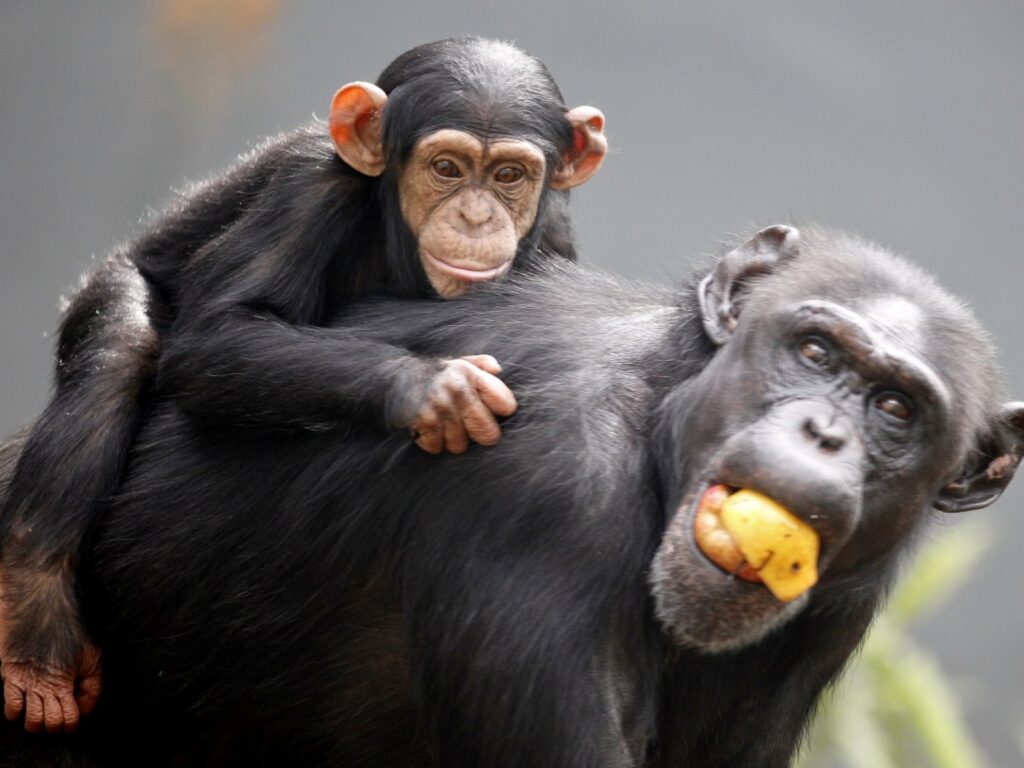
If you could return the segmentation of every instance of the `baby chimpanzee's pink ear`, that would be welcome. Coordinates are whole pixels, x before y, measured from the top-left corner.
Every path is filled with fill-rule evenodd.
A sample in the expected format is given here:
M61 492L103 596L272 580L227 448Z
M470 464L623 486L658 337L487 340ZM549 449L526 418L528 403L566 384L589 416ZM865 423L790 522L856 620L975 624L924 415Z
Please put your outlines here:
M378 176L384 171L385 163L381 132L381 113L388 101L387 95L376 85L364 82L352 82L337 91L332 102L329 120L330 131L337 153L346 163L359 172L369 176Z
M574 133L572 150L564 159L561 167L555 170L550 183L551 187L558 190L566 190L579 186L591 178L600 167L607 153L607 140L604 135L605 118L601 111L593 107L581 106L570 110L566 115L566 119L572 124Z

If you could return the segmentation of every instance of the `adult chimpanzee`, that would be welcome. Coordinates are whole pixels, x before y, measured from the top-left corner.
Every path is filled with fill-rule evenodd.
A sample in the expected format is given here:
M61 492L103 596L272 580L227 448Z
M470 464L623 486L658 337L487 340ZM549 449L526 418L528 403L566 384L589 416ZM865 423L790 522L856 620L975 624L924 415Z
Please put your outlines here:
M28 729L75 727L79 708L90 709L99 690L99 654L81 628L72 579L84 531L119 481L159 351L161 388L196 418L272 429L325 430L360 421L416 433L418 446L431 453L465 451L470 440L491 445L501 435L494 415L509 415L517 406L492 357L466 349L453 359L422 358L399 347L320 327L328 311L360 295L456 297L470 285L534 266L548 258L574 258L565 191L589 179L604 158L603 116L591 107L568 110L543 63L506 44L473 38L422 45L397 58L374 85L354 82L338 91L327 124L318 123L263 146L228 173L189 193L134 242L99 268L72 301L61 328L56 396L35 426L15 475L3 517L0 629L7 716L16 718L25 707Z
M991 345L968 312L914 267L858 239L779 226L764 230L719 260L679 296L561 265L450 303L382 303L350 309L342 323L432 358L475 347L498 352L521 405L497 447L437 460L398 437L358 430L272 436L203 427L167 403L148 420L123 493L96 534L86 598L109 661L108 716L121 728L105 745L140 764L154 764L153 749L202 755L234 765L671 766L778 768L788 765L815 700L859 643L905 551L933 507L953 512L989 504L1010 480L1024 449L1024 403L1000 404ZM820 537L819 583L789 603L714 566L694 525L714 488L766 494ZM137 753L128 734L147 734Z

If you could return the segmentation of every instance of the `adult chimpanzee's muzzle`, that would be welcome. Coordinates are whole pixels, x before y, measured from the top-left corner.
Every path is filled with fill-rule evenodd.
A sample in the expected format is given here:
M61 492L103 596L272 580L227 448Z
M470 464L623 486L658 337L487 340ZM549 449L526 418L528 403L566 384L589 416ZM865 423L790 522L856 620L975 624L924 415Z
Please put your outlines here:
M854 421L828 400L815 398L784 401L771 407L763 417L727 440L715 460L713 474L718 481L734 487L752 489L770 497L810 524L820 535L822 544L821 563L823 567L856 528L860 516L864 474L864 443Z

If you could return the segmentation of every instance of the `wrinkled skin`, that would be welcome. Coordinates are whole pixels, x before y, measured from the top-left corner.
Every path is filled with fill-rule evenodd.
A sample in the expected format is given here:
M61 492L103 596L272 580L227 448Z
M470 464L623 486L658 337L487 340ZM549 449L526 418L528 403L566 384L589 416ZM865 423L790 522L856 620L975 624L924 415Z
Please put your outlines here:
M6 661L0 664L0 674L3 678L5 702L4 713L8 720L17 720L24 713L26 731L37 732L44 729L51 734L63 730L70 733L77 729L81 715L88 715L95 706L102 688L102 669L99 649L90 643L85 643L70 669L55 668L33 662Z
M64 586L74 580L67 574L68 564L63 564L55 568L28 568L14 562L0 577L0 648L5 649L0 666L0 675L3 679L4 715L9 720L23 719L28 732L73 732L78 728L80 717L92 711L102 690L102 663L100 649L91 642L78 620L75 599ZM47 628L63 645L71 661L66 664L57 664L45 658L18 655L14 650L31 644L31 639L10 636L13 629L37 625L40 616L28 614L27 610L40 604L46 605L49 610L77 618L74 622L60 628Z
M501 430L494 416L509 417L516 411L517 403L511 391L497 376L502 371L496 360L487 354L442 361L441 369L426 385L426 392L409 391L409 401L419 408L411 418L410 427L418 446L429 453L438 454L445 450L456 455L468 450L470 440L485 446L494 445L500 438Z
M527 141L491 140L486 145L469 133L447 129L427 136L417 143L402 175L400 190L403 218L417 239L422 266L433 288L445 299L460 295L474 282L482 282L503 276L510 268L520 240L532 226L546 177L544 154Z

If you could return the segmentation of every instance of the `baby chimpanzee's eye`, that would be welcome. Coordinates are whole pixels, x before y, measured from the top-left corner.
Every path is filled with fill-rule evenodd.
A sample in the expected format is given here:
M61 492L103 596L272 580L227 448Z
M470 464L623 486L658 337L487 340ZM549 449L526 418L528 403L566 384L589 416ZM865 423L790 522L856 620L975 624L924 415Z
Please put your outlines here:
M518 168L510 166L506 166L497 171L494 177L499 183L506 184L512 184L523 178L524 174L522 170Z
M462 175L457 165L450 160L445 159L441 159L433 162L433 169L436 174L444 178L460 178Z

